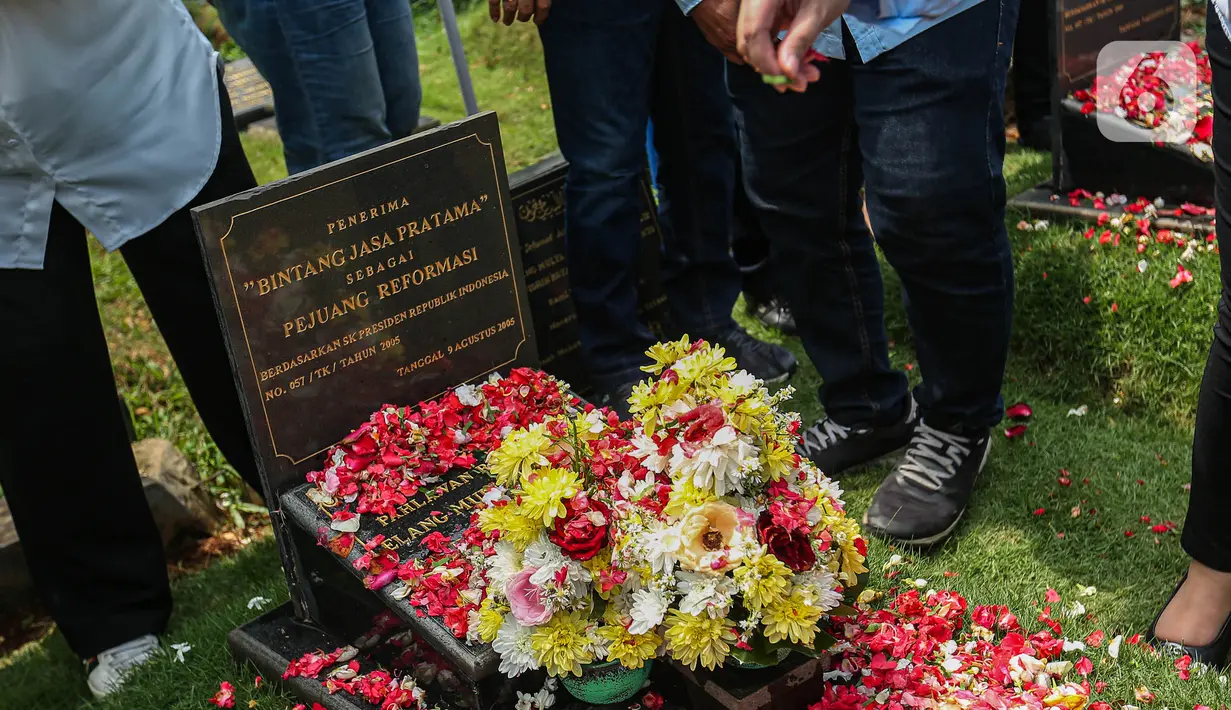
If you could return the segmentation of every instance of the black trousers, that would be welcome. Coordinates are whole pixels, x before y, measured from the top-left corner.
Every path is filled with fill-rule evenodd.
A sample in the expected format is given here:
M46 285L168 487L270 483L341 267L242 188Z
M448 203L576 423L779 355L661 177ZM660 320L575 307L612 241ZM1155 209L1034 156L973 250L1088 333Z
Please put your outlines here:
M1200 390L1193 451L1193 476L1189 508L1182 536L1183 548L1193 559L1216 570L1231 573L1231 525L1227 525L1226 512L1231 503L1231 460L1228 456L1226 443L1231 437L1231 251L1220 251L1222 289L1213 341ZM1214 139L1217 222L1217 234L1231 234L1231 81L1231 43L1224 33L1211 2L1208 12L1207 48L1213 69L1214 117Z
M107 347L95 300L85 229L57 203L51 216L44 270L0 269L0 370L6 374L0 390L0 478L36 587L74 652L85 658L145 634L162 634L172 610L163 547L145 498L121 415ZM256 184L236 132L225 90L221 88L223 133L221 153L213 175L195 199L156 228L120 248L167 343L200 414L218 447L246 481L260 490L258 475L189 209L252 187Z

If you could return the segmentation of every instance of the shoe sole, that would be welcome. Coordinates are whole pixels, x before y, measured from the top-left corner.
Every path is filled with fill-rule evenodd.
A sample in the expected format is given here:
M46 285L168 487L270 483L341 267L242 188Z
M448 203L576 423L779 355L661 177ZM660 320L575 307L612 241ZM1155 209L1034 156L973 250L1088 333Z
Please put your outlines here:
M876 535L901 544L921 549L928 549L948 539L956 529L964 516L968 506L965 506L958 514L952 524L942 531L930 536L911 538L902 538L883 532L874 530L868 520L868 513L866 510L862 518L862 524ZM991 444L990 437L982 459L974 478L976 483L981 474L990 455Z
M779 384L787 381L798 371L798 362L796 365L792 366L787 372L774 378L763 380L766 384Z

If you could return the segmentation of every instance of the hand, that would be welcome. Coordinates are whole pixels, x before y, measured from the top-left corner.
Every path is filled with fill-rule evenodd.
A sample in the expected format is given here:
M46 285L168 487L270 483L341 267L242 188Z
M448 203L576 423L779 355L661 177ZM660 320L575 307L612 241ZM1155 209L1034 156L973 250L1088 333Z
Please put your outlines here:
M488 0L489 8L489 15L493 22L500 22L503 8L503 23L507 26L512 24L514 20L526 22L533 18L535 24L542 24L547 18L550 10L551 0Z
M739 8L739 0L703 0L690 13L708 42L720 50L729 61L738 64L743 64L744 60L737 51L736 32Z
M804 57L822 31L828 26L840 18L850 4L850 0L742 0L737 31L737 46L740 53L759 73L776 76L785 75L791 83L774 87L781 91L790 90L803 91L809 82L819 80L820 70L810 63L804 61ZM775 47L774 41L780 30L786 30L786 37Z

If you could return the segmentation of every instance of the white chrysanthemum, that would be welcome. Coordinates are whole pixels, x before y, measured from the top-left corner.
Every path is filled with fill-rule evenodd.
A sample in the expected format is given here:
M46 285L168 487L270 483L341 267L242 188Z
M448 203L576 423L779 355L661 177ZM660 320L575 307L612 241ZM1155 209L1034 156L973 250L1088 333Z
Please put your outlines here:
M649 589L642 589L633 594L629 615L633 620L628 629L629 633L634 635L648 633L662 623L669 605L668 598Z
M670 463L673 478L680 480L691 478L694 486L701 490L711 490L719 496L744 492L743 483L747 474L760 468L759 452L748 437L741 434L733 427L729 425L718 430L709 441L699 445L692 453L687 453L682 445L678 444L673 448Z
M677 589L683 595L679 601L679 610L693 616L707 615L711 618L723 617L728 613L737 589L733 579L727 576L681 571L676 571L678 582Z
M639 427L632 441L633 449L632 453L647 469L656 473L665 472L668 462L668 457L659 453L659 446L652 438L646 435Z
M843 595L836 591L837 581L833 574L826 568L821 567L810 571L794 575L793 580L793 585L801 588L813 598L807 601L811 605L819 608L823 611L828 612L843 603Z
M492 589L502 589L509 578L521 571L523 567L523 556L513 544L503 541L495 543L494 550L495 554L487 560L487 576Z
M527 671L536 669L538 666L531 645L531 638L534 628L523 626L516 621L511 614L507 615L492 644L493 649L502 659L498 670L507 677L515 677Z
M680 549L682 544L679 524L656 528L643 537L645 559L650 565L655 574L670 574L674 568L677 553Z
M530 578L531 583L543 590L545 599L556 609L572 608L576 601L588 595L593 576L581 563L565 556L560 548L541 536L540 539L527 547L523 557L523 568L532 567L538 569ZM563 583L557 581L557 575L563 567L567 570Z

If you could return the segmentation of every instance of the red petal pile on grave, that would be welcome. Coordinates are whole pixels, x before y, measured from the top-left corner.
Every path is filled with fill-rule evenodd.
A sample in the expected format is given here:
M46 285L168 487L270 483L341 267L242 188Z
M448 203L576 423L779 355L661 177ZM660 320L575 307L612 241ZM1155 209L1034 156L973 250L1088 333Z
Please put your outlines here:
M318 679L330 695L341 693L360 698L384 710L424 710L429 707L425 699L425 687L436 683L445 693L461 690L461 682L444 658L427 643L406 629L392 613L386 611L379 614L373 619L373 627L351 646L339 647L330 652L320 651L309 653L291 662L281 678L286 679L297 677ZM391 671L380 668L360 674L360 659L368 662L373 651L392 658Z
M561 413L570 398L562 383L541 371L521 367L503 378L494 377L480 386L461 386L438 400L423 402L417 407L384 405L370 419L328 452L326 468L308 474L310 500L332 510L335 530L352 533L358 529L358 514L391 515L422 487L437 483L449 470L474 466L477 456L494 448L505 433Z
M1211 87L1211 69L1208 55L1196 41L1186 44L1196 60L1191 61L1180 51L1140 53L1120 64L1114 74L1097 76L1093 88L1073 91L1070 97L1082 103L1082 114L1113 114L1135 125L1155 132L1159 142L1186 142L1193 155L1206 162L1214 160L1211 142L1213 105Z

